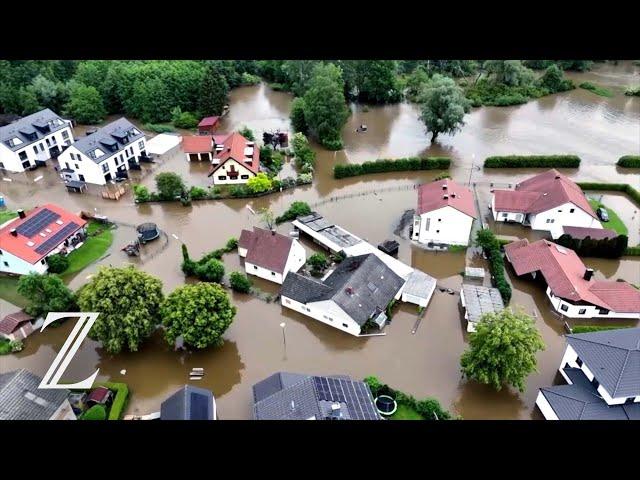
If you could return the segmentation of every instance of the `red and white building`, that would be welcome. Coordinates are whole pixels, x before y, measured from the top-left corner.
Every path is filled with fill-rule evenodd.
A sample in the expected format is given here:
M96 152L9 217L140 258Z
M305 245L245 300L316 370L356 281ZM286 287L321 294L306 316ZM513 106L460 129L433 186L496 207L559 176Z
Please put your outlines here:
M212 165L209 175L213 180L213 185L224 185L245 184L251 178L255 176L259 173L260 165L260 153L259 149L255 143L247 139L239 133L235 132L230 134L219 144L216 142Z
M555 310L559 313L570 318L640 318L640 291L624 281L597 280L593 278L594 271L586 267L574 251L546 240L540 240L530 244L526 238L509 244L505 246L505 254L518 276L529 275L533 278L542 276L547 285L546 294Z
M418 204L413 224L412 239L433 248L442 248L448 245L468 245L473 222L478 216L471 190L458 184L449 178L443 180L421 185L418 190Z
M22 210L18 211L19 217L4 224L0 229L0 272L18 275L23 275L33 272L44 273L48 270L47 257L57 253L65 254L81 246L85 238L85 227L87 222L78 216L54 204L46 204L32 210L26 214Z
M306 263L306 253L303 247L297 240L275 232L254 227L253 232L248 230L242 230L238 245L239 255L245 259L245 273L257 276L281 285L289 272L296 272Z
M494 190L491 202L494 221L520 223L535 230L549 231L554 239L558 238L564 233L563 226L594 228L602 228L601 224L580 187L567 177L557 170L553 169L516 184L515 190Z
M187 161L206 161L210 163L213 163L216 153L221 153L224 147L223 145L225 140L231 135L228 134L222 134L218 135L198 135L182 136L182 147Z
M218 116L209 116L211 117L206 117L201 120L198 125L198 131L199 135L212 135L217 129L219 125L220 117Z
M39 318L37 319L21 310L4 316L0 321L0 338L4 338L10 341L15 341L22 340L41 327L44 322L44 318Z

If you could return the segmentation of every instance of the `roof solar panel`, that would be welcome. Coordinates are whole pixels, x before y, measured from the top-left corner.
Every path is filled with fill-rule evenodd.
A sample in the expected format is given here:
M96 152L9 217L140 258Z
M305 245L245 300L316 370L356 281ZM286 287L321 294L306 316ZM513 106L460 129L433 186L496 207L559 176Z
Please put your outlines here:
M41 254L46 254L62 242L69 235L80 226L73 221L65 226L44 242L35 249L36 253Z
M199 393L192 392L190 395L190 420L209 420L209 405L210 401L208 397Z
M28 218L16 229L17 233L26 237L31 238L36 235L47 226L57 220L60 216L59 214L45 208L41 210L34 215Z

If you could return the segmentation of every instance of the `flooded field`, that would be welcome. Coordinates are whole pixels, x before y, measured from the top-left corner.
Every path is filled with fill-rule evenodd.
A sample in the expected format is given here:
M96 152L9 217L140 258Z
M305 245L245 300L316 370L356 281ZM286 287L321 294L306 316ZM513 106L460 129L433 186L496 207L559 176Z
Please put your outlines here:
M278 215L295 199L313 204L326 217L375 244L392 237L400 242L400 259L436 277L439 285L459 291L465 264L465 253L428 253L392 233L404 211L415 207L417 199L413 186L433 179L439 172L390 173L334 181L332 174L333 164L420 155L449 156L453 161L451 174L459 183L475 182L486 222L491 223L486 210L492 184L510 184L541 170L485 170L476 167L489 155L514 154L575 153L584 160L580 169L564 171L574 180L629 182L640 188L638 171L616 169L615 162L622 155L640 153L640 99L621 95L627 84L639 82L638 68L625 63L575 75L576 81L595 81L615 90L616 96L607 99L579 89L514 107L474 109L466 118L466 126L455 136L442 135L432 146L414 106L407 103L381 107L352 106L352 114L344 130L345 151L329 152L317 147L317 169L313 185L258 199L195 202L191 208L175 204L134 205L130 192L118 202L100 199L97 188L84 195L67 194L52 167L10 177L13 181L0 183L9 208L29 208L51 200L73 211L94 209L121 223L109 256L98 264L123 265L132 261L119 249L133 237L132 225L153 220L169 235L169 244L162 253L137 264L140 268L162 279L166 294L182 283L180 242L186 242L193 257L222 246L230 236L238 237L242 229L261 224L248 208L269 207ZM323 374L347 374L357 378L372 375L417 397L433 396L466 419L539 418L534 406L538 387L553 384L564 347L563 320L553 313L540 286L511 277L515 292L511 303L534 315L547 348L538 355L539 372L529 377L525 394L509 390L497 392L461 378L458 360L468 343L459 305L459 295L436 291L416 334L410 333L417 319L416 306L401 304L383 337L355 338L274 304L250 296L231 293L238 310L223 347L195 353L174 353L159 332L136 353L109 356L96 342L86 340L68 370L68 377L83 378L99 368L99 378L127 382L133 393L128 413L146 413L157 410L162 400L187 381L191 367L205 367L205 379L193 383L211 389L216 396L221 419L251 418L251 385L278 370ZM224 118L221 131L234 130L246 124L260 139L263 130L289 130L290 95L260 85L232 90L229 115ZM25 367L42 376L72 327L69 323L30 337L23 352L0 358L0 372ZM179 147L136 175L135 180L153 187L153 176L160 171L178 171L189 185L208 185L207 164L187 163ZM624 258L620 260L585 259L598 278L621 279L640 285L640 259ZM620 195L604 194L602 202L617 211L629 229L630 244L640 243L640 218L636 206ZM539 239L539 233L511 225L499 225L495 230L500 234ZM74 289L82 285L98 266L93 264L69 282ZM236 253L224 255L227 272L242 268ZM266 292L277 294L278 286L263 280L256 284ZM279 324L285 321L286 352ZM369 127L366 133L354 132L362 122ZM289 233L290 223L279 226L280 233ZM474 265L484 265L482 258L473 258ZM309 252L316 247L305 242ZM9 304L2 302L3 314Z

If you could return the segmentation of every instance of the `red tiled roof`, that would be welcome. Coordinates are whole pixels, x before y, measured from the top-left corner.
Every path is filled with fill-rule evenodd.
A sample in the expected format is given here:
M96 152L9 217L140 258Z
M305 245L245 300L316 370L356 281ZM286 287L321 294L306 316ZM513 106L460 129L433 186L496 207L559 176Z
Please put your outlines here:
M446 206L450 206L474 218L478 218L471 190L458 184L449 178L442 180L421 185L418 190L418 206L417 213L421 214L436 210Z
M597 219L582 190L570 179L556 170L552 169L523 181L516 185L515 191L499 190L494 191L496 211L531 213L540 213L570 202Z
M79 229L85 226L87 222L78 216L56 205L50 203L35 208L28 213L24 219L18 217L13 221L0 229L0 248L32 264L36 263L45 257L61 243L69 237L76 233ZM15 236L11 235L11 230L17 228L39 212L46 209L59 215L59 218L48 224L42 225L40 230L31 237L27 237L19 233ZM44 253L37 253L36 249L59 231L72 222L79 226L72 231L56 245L54 245ZM28 246L27 242L34 243ZM44 232L44 237L39 234ZM62 224L57 223L58 219Z
M600 229L596 228L582 227L564 226L563 230L565 234L569 234L572 238L577 239L583 239L587 237L596 240L608 238L611 239L616 238L618 235L616 231L609 229Z
M33 320L32 316L21 310L5 316L0 322L0 333L9 335L19 328L22 323Z
M581 301L587 302L619 313L640 312L640 292L625 282L585 280L584 275L586 267L574 251L545 240L539 240L531 244L525 239L505 245L505 252L517 275L540 271L554 295L574 302Z
M100 386L90 392L87 398L87 402L90 401L101 404L104 404L108 398L110 394L110 390L106 387Z
M209 116L211 117L206 117L202 119L198 125L198 127L211 126L215 126L218 122L220 117L218 116Z
M182 136L182 148L185 153L201 153L212 152L213 150L212 135L192 135L188 136Z
M245 261L278 273L283 273L286 265L293 242L292 239L284 235L259 228L254 227L253 232L246 230L242 230L239 242L239 247L248 249Z
M211 175L219 168L230 159L233 159L247 168L254 173L258 173L259 169L259 149L257 145L253 144L253 152L250 163L245 162L248 158L245 157L244 151L249 141L239 133L235 132L226 137L222 143L224 148L219 154L215 155L214 159L219 159L219 164L212 166L209 176Z

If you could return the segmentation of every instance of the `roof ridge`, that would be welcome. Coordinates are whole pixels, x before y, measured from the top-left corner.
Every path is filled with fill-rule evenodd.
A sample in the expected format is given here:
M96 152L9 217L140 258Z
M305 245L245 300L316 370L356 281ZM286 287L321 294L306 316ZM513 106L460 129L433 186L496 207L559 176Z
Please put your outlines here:
M617 381L613 392L612 393L612 398L616 398L615 395L618 389L618 387L625 371L631 352L631 350L627 350L627 354L624 362L622 366L620 374Z

